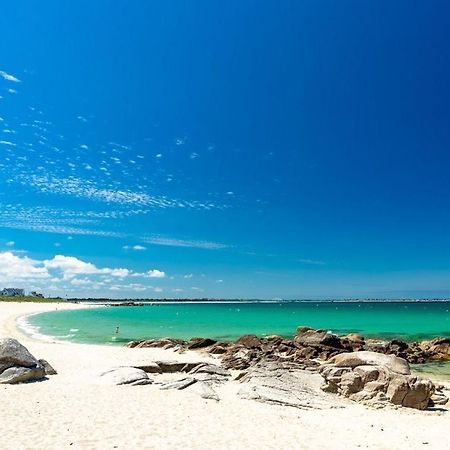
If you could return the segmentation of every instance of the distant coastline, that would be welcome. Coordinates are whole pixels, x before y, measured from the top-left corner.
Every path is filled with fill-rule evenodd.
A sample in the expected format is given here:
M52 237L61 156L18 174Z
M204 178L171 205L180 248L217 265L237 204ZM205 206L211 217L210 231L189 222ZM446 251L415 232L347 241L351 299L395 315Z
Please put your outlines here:
M248 303L408 303L427 302L431 303L438 302L450 302L450 298L416 298L418 299L404 298L391 299L383 298L347 298L343 299L339 298L323 299L245 299L195 298L157 298L153 299L139 298L114 299L106 298L68 298L60 300L75 303L123 303L125 307L128 302L132 306L138 303L146 304L159 303L163 303L167 304L172 303Z

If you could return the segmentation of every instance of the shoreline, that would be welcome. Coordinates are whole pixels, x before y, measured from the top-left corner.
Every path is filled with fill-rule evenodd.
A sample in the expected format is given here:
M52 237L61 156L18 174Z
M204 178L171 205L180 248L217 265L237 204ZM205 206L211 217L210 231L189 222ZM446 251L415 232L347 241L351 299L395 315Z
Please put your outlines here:
M33 309L31 305L39 306L36 311L29 311L24 314L20 314L11 319L14 323L9 323L9 329L13 331L11 335L22 341L28 340L46 343L64 345L73 345L109 347L125 347L125 343L121 342L78 342L75 340L63 340L53 336L40 333L35 327L29 323L19 323L25 322L28 318L38 314L60 310L75 310L97 308L103 308L107 305L82 304L69 302L71 303L15 303L18 305L27 304ZM437 361L432 361L420 364L411 364L412 373L419 377L428 378L439 384L450 385L450 361L441 362ZM167 349L171 357L180 353ZM375 339L382 343L387 341L380 338ZM443 372L444 367L449 368ZM2 334L0 328L0 336Z
M55 307L54 309L49 310L44 307L36 311L18 315L13 318L16 330L20 336L21 335L28 339L50 343L66 344L95 345L105 345L107 344L93 343L83 343L72 341L61 340L54 336L40 333L38 327L31 324L28 320L29 318L39 314L51 312L59 310L78 310L83 309L102 308L106 306L102 305L93 305L89 304L83 305L72 303L61 303L55 304L49 303L48 305L57 305L61 308ZM45 305L42 302L40 306Z
M427 448L442 448L442 438L448 427L448 410L420 411L403 408L374 409L329 394L330 406L324 409L299 410L295 408L261 403L240 398L236 395L240 385L232 380L220 389L220 402L204 399L184 391L162 391L151 386L122 386L98 385L98 373L118 366L148 363L157 360L198 361L217 361L190 351L181 354L168 350L147 348L130 349L126 347L53 341L39 341L22 333L17 324L17 318L60 307L54 304L0 304L0 337L15 337L37 357L46 359L59 373L42 382L14 385L0 385L0 394L5 415L2 425L2 450L41 449L60 449L70 446L76 449L133 448L178 449L224 449L228 448L267 449L329 449L331 438L335 449L353 449L359 448L384 449L423 448L423 443L427 441ZM77 309L83 305L63 305ZM130 428L130 423L140 425Z

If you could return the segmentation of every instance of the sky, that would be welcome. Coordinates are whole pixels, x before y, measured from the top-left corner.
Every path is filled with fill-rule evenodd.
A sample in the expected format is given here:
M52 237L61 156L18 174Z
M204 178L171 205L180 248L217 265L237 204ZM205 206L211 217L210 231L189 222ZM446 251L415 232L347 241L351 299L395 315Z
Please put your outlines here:
M447 1L306 1L206 0L189 1L61 0L33 1L19 0L2 5L0 28L0 287L21 287L63 297L234 298L450 297L450 50L449 5Z

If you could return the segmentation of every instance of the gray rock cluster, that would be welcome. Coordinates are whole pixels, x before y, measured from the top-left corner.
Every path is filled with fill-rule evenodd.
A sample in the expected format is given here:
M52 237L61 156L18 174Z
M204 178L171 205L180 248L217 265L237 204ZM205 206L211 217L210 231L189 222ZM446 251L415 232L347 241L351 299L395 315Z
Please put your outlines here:
M132 367L120 367L102 373L100 376L101 381L109 384L138 386L137 385L153 384L163 390L185 390L197 394L203 398L212 400L219 401L219 397L215 391L214 387L223 383L231 376L229 372L218 365L201 362L158 361ZM160 381L154 378L150 378L149 374L157 375L160 374L173 374L176 373L182 373L186 375L181 378L177 379L164 380Z
M405 359L410 363L442 362L446 361L450 361L450 337L439 337L430 341L414 342L407 342L397 339L385 342L371 342L370 339L367 343L367 349L376 352L387 354L391 354Z
M327 392L336 393L356 401L371 404L375 406L383 406L387 403L423 410L430 406L446 403L447 399L435 384L429 380L424 380L412 375L407 360L391 355L387 355L366 351L361 351L350 353L343 353L335 356L320 367L320 372L326 383L322 389Z
M336 393L354 400L376 406L397 405L419 409L445 404L448 400L442 388L429 380L423 380L411 375L408 361L419 362L430 360L441 360L450 357L450 338L440 338L423 344L407 344L401 341L390 341L383 344L364 339L361 335L354 333L342 337L325 330L316 330L309 327L298 327L294 339L289 340L279 336L258 337L254 335L244 335L234 342L219 342L204 338L194 338L189 341L168 338L130 342L128 346L132 348L160 347L182 352L186 350L199 350L220 357L222 368L241 372L237 377L242 384L240 395L245 398L303 408L314 404L319 408L322 402L321 392ZM189 376L171 384L166 388L187 389L200 380ZM166 369L158 368L157 373L182 371L188 373L192 368L181 368L182 363L172 363ZM312 380L326 380L322 392L319 387L312 396Z
M261 361L268 360L288 360L303 363L317 359L325 360L339 353L361 350L365 343L363 338L356 334L340 337L325 330L317 330L307 327L299 327L293 340L285 339L279 336L269 336L261 338L251 334L241 336L236 342L221 342L206 338L193 338L189 341L169 338L135 341L130 342L126 345L131 348L160 348L183 352L187 350L202 350L212 355L220 355L223 366L228 369L243 370Z
M40 380L44 379L46 375L51 375L57 373L47 361L37 359L21 344L16 339L8 338L2 338L0 341L0 384L13 384Z
M131 348L160 348L183 352L187 350L203 350L212 355L221 355L224 366L232 369L241 370L251 366L261 360L282 358L294 361L317 360L327 360L337 354L348 352L367 350L379 353L390 354L406 359L410 363L423 363L433 361L450 361L450 337L441 337L428 341L408 343L397 339L385 342L377 340L366 339L357 333L352 333L345 336L339 336L326 330L317 330L309 327L301 326L296 329L295 339L288 339L278 336L271 336L260 338L254 335L244 335L234 342L221 342L206 338L195 337L188 341L179 339L167 338L149 340L131 341L126 345Z

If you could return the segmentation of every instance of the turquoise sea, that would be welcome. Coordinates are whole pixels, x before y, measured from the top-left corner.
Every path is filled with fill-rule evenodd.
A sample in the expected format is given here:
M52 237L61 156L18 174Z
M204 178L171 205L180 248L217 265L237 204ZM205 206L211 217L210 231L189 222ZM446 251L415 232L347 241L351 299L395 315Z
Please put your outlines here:
M27 320L28 326L36 333L53 336L58 339L86 343L121 343L133 340L148 338L171 337L187 339L196 336L209 337L221 340L233 340L243 334L252 333L261 336L275 334L291 338L299 325L328 329L340 335L356 331L366 337L383 339L398 338L405 340L424 340L439 336L450 336L450 302L307 302L257 303L253 302L195 303L159 303L138 307L107 307L49 312L30 316Z

